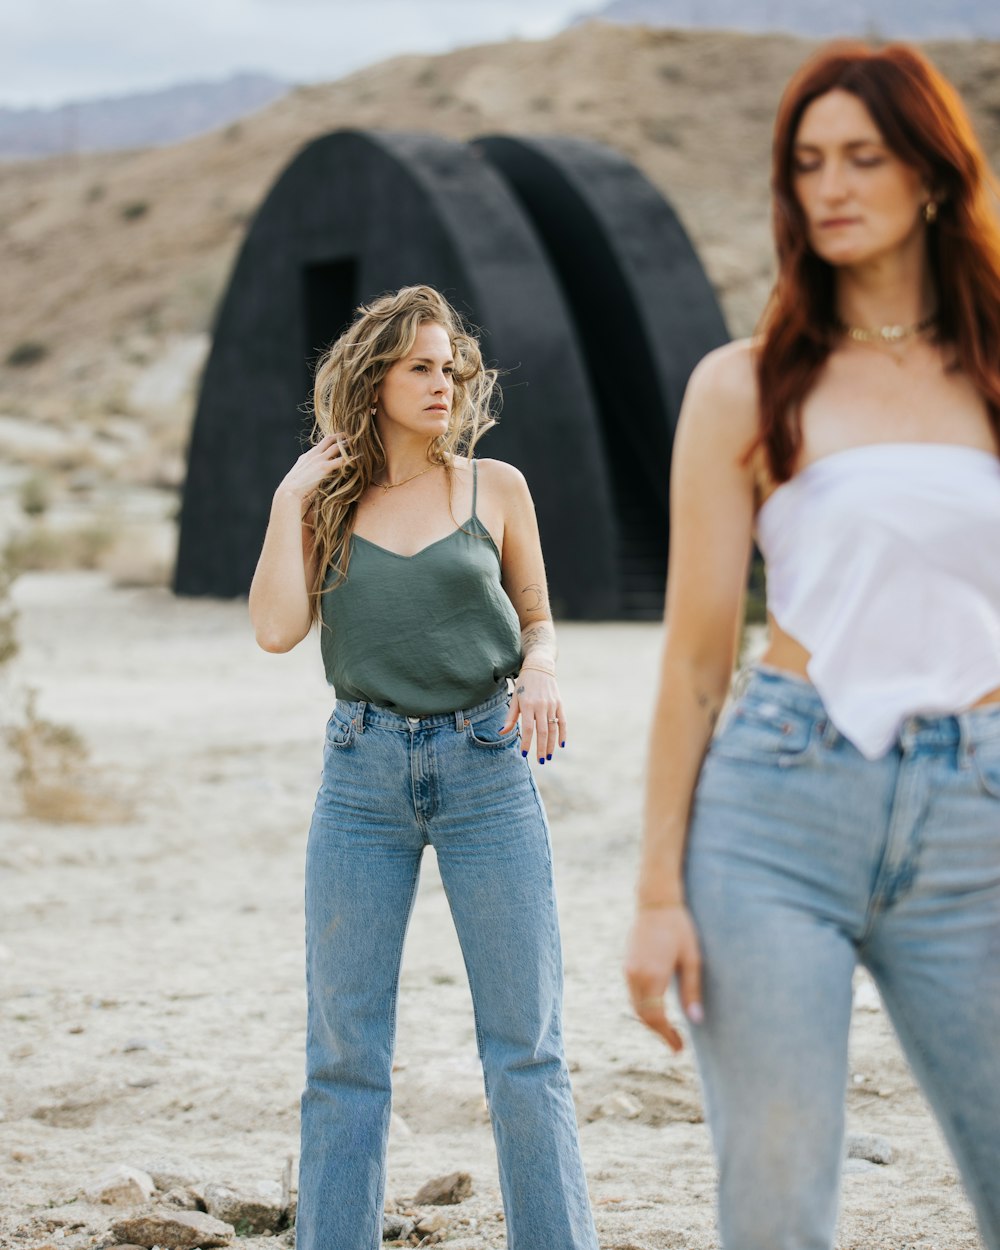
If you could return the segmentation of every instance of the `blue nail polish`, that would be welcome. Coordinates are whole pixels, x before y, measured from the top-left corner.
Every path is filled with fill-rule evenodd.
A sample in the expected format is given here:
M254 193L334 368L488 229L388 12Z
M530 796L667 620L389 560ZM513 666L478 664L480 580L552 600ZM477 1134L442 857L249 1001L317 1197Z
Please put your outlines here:
M538 761L540 765L544 765L545 761L545 757L539 757Z
M546 757L547 760L551 761L552 759L552 755L550 754L549 753Z
M522 750L521 755L522 753L522 758L527 758L527 754L528 754L527 750Z
M561 749L566 747L566 743L567 742L563 741L560 744Z

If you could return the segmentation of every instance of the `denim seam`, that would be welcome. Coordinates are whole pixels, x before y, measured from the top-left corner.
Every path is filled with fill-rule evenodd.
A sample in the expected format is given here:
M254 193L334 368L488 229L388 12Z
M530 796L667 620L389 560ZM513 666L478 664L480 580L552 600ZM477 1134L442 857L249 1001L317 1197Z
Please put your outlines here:
M391 1086L391 1070L396 1041L397 1009L402 957L408 925L403 928L395 955L396 973L390 1003L389 1060ZM376 1239L372 1244L372 1250L379 1250L382 1244L381 1218L384 1208L384 1200L388 1161L387 1150L383 1150L380 1168L377 1209ZM419 871L414 876L406 906L407 912L411 912L419 880ZM389 1113L391 1122L392 1093L390 1089Z
M526 769L533 796L545 834L547 864L551 872L553 865L553 858L551 844L551 835L546 814L542 805L536 783L531 773L530 766L526 760L521 761Z

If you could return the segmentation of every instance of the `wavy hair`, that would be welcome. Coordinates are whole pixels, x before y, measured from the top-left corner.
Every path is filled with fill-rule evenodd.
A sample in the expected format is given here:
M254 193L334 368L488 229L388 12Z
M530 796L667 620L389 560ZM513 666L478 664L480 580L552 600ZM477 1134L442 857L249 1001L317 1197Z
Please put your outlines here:
M342 472L325 480L315 492L306 521L312 529L318 581L311 589L311 608L314 619L320 618L322 594L340 584L347 575L357 504L386 464L385 453L372 413L381 384L391 366L411 353L420 327L430 322L442 326L448 335L454 359L452 410L447 431L429 444L428 459L451 473L454 455L471 455L480 436L495 423L497 370L485 367L477 338L444 297L432 287L421 285L402 288L358 307L353 322L319 360L315 374L313 443L335 432L348 457Z
M763 447L772 477L779 483L790 477L802 443L801 407L839 336L835 304L835 267L820 258L809 245L805 216L794 192L793 147L803 113L814 100L835 88L855 95L864 105L890 150L922 176L938 203L937 221L927 225L927 254L938 299L936 340L951 347L955 366L966 373L985 402L1000 450L1000 229L993 201L997 188L958 93L921 53L904 43L875 49L856 43L837 43L823 48L800 68L786 89L778 109L772 147L773 226L778 265L778 276L759 328L761 342L755 357L760 399L760 432L755 447Z

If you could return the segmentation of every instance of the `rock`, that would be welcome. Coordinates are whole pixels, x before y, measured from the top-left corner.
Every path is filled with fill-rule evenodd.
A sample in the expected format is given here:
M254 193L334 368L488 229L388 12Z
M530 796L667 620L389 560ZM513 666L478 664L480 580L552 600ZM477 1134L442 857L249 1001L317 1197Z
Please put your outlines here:
M444 1216L437 1212L421 1216L417 1219L414 1231L423 1236L443 1231L448 1227L448 1222Z
M635 1097L624 1091L616 1091L603 1100L593 1110L587 1118L592 1121L603 1118L612 1118L635 1119L642 1113L643 1106Z
M83 1201L75 1201L55 1206L46 1210L40 1217L40 1223L49 1231L60 1229L68 1231L85 1228L89 1225L100 1225L107 1219L107 1212L98 1205Z
M456 1172L447 1175L431 1179L422 1186L413 1199L414 1205L456 1205L472 1194L472 1180L470 1174L463 1172Z
M273 1230L283 1222L286 1204L283 1198L281 1185L276 1182L259 1182L249 1186L236 1187L212 1183L205 1186L203 1192L206 1208L209 1214L234 1226L240 1236L262 1233L265 1229Z
M383 1230L382 1237L383 1241L406 1240L415 1229L414 1221L404 1216L395 1214L385 1213L383 1217Z
M148 1201L156 1191L153 1179L147 1172L124 1165L119 1165L103 1175L84 1192L89 1202L113 1205L139 1205Z
M848 1159L865 1160L871 1163L884 1166L893 1163L895 1156L894 1149L888 1140L881 1136L873 1134L848 1134L846 1141L846 1153Z
M200 1185L205 1179L204 1170L190 1160L156 1157L146 1161L144 1165L146 1170L152 1178L158 1190L167 1191L177 1188L189 1188Z
M863 1159L849 1158L844 1162L843 1169L844 1176L856 1174L878 1171L878 1166L871 1162Z
M192 1188L184 1187L175 1187L163 1194L161 1201L163 1205L178 1209L191 1211L198 1210L205 1211L206 1207L203 1196Z
M199 1250L205 1248L229 1246L236 1232L231 1225L200 1212L175 1211L162 1208L149 1213L119 1220L112 1227L112 1233L122 1242L133 1243L145 1248L160 1247L164 1250Z

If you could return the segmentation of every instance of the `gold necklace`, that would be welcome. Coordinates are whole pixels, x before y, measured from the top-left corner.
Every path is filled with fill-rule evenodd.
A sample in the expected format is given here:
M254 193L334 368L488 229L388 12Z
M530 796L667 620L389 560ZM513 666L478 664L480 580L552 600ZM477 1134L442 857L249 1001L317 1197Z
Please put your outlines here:
M372 483L379 488L386 494L392 489L396 488L416 479L437 466L432 464L412 476L395 483L388 482L386 483L376 482Z
M864 327L848 325L838 321L838 328L854 341L862 343L883 343L891 345L904 341L926 331L934 325L937 319L936 314L932 314L916 323L908 325L888 324L872 329Z

